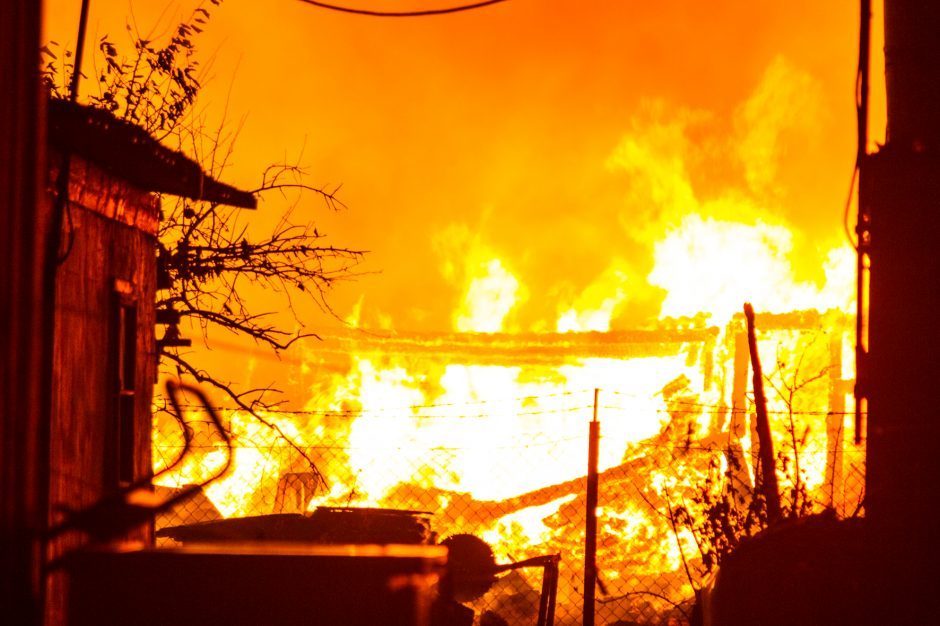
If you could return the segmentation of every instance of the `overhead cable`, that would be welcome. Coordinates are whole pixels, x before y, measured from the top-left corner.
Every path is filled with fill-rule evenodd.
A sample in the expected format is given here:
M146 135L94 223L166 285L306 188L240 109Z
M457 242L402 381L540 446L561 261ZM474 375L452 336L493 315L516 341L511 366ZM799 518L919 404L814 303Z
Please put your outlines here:
M331 4L314 0L299 0L316 7L334 11L358 15L377 17L422 17L455 13L467 11L505 2L507 0L483 0L478 2L455 6L432 9L405 11L394 11L372 10Z

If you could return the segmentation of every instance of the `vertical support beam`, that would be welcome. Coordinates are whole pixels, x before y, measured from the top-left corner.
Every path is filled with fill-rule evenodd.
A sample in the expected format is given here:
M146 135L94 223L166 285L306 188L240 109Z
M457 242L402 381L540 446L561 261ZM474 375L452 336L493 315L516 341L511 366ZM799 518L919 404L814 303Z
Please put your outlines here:
M751 497L753 486L748 467L748 461L741 440L748 433L748 423L746 411L747 401L747 377L749 369L749 352L746 332L738 328L738 322L734 322L733 338L734 344L731 401L731 415L729 425L727 455L731 482L729 486L733 500L737 506L746 506ZM751 458L752 466L757 466Z
M878 537L878 545L884 549L882 568L895 587L885 601L905 606L913 614L894 623L929 623L925 613L917 613L920 603L903 603L902 596L929 598L940 606L940 582L935 573L935 559L940 556L940 499L936 496L940 478L940 403L936 391L940 378L940 259L940 153L918 154L898 150L889 145L869 159L863 180L871 201L871 292L868 370L869 377L865 513Z
M885 35L885 69L887 104L887 143L906 151L922 152L927 151L935 152L940 148L940 117L936 114L940 98L940 44L937 39L937 30L940 25L940 7L936 3L923 0L884 0Z
M856 230L856 305L855 350L856 380L854 393L855 399L854 440L856 446L862 442L865 416L867 412L867 373L868 335L867 318L869 310L869 280L870 259L869 255L870 233L870 211L860 192ZM871 25L871 0L860 0L860 28L856 102L857 146L855 167L859 177L859 189L868 153L868 123Z
M887 144L877 153L868 157L861 171L860 202L870 212L870 278L869 317L866 515L876 537L873 543L879 551L880 604L897 609L891 623L930 623L940 609L940 580L935 573L940 529L940 500L936 495L940 477L940 406L936 391L940 375L940 253L940 115L940 3L921 0L885 0L885 38L887 105Z
M599 389L594 389L594 403L593 418L589 426L587 481L586 508L584 585L583 626L593 626L595 622L595 594L597 577L596 562L598 488L598 453L600 433L600 425L598 419L598 407Z
M738 329L734 334L733 372L731 398L732 406L730 431L733 438L739 439L746 434L747 375L749 370L749 357L747 333Z
M826 483L825 491L828 505L840 514L844 514L842 497L843 491L843 451L845 412L845 390L842 378L842 349L843 337L841 333L833 333L829 339L830 366L828 379L829 383L829 404L826 427L827 438Z
M556 603L560 554L543 557L543 571L542 586L539 605L539 612L537 620L537 626L554 626L554 615Z
M44 322L51 318L51 305L42 285L47 268L45 255L49 222L47 207L41 200L41 166L44 161L43 107L38 74L41 24L41 3L34 0L5 0L0 3L0 83L5 91L0 101L0 211L3 215L3 226L0 230L0 349L0 564L0 601L5 623L31 625L40 624L42 596L40 574L42 559L37 537L44 527L46 513L48 398L43 358L51 352L51 337L45 332Z

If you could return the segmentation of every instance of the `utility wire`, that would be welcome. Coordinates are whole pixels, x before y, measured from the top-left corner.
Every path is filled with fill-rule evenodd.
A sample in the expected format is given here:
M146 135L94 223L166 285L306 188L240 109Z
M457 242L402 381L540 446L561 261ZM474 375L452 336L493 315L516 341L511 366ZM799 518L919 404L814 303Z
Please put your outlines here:
M420 420L425 419L459 419L484 418L509 414L513 416L525 416L570 413L589 410L593 405L578 406L553 409L525 410L521 411L501 410L494 412L471 414L412 414L407 412L413 409L406 407L390 410L396 412L382 416L381 412L390 411L385 409L345 410L269 410L264 412L273 416L284 415L302 415L328 417L407 417ZM232 413L243 413L244 409L233 407L219 407L212 407L217 411ZM181 405L181 408L191 408L202 409L200 405Z
M846 237L855 250L859 251L863 214L859 211L859 220L854 238L849 222L850 211L858 177L862 164L867 156L870 70L871 0L860 0L859 52L855 78L855 92L854 97L856 113L856 133L857 143L855 160L849 186L849 192L844 206L843 221Z
M584 405L563 408L515 411L499 411L488 413L464 414L407 414L409 407L400 408L387 417L408 417L416 419L461 419L505 416L507 414L514 416L526 416L574 413L591 409L594 405ZM723 414L733 411L731 406L690 403L678 403L673 408L637 410L633 407L605 404L599 407L610 411L663 414L683 413L694 414ZM292 415L330 417L379 417L388 410L383 409L345 410L279 410L273 409L265 413L284 416ZM836 416L855 415L854 411L790 410L768 410L770 415L818 416ZM212 408L220 412L235 413L245 412L242 408L217 406ZM197 405L184 405L180 408L204 408ZM191 419L188 423L211 423Z
M377 17L423 17L463 12L504 2L507 0L485 0L468 4L435 9L404 11L384 11L363 9L331 4L314 0L299 0L302 2L320 8L350 14Z
M440 452L482 449L507 449L511 450L541 448L577 441L583 441L587 437L580 436L515 444L509 443L498 445L489 443L477 445L453 446L439 446L419 447L421 452ZM625 453L653 450L661 450L691 452L725 453L729 450L729 445L676 442L672 443L641 441L633 442L627 441ZM332 445L319 443L304 446L311 450L323 451L378 450L400 451L414 450L414 442L410 442L406 445L352 445L339 443ZM259 444L251 442L233 441L232 449L264 450L278 453L295 449L286 444ZM160 453L182 450L183 444L156 444L152 447ZM222 447L221 443L198 444L194 443L188 447L192 450L205 450L214 451ZM835 450L836 446L827 446L826 451L831 452ZM751 453L745 449L746 455ZM638 456L630 460L638 460ZM69 474L65 478L72 478Z

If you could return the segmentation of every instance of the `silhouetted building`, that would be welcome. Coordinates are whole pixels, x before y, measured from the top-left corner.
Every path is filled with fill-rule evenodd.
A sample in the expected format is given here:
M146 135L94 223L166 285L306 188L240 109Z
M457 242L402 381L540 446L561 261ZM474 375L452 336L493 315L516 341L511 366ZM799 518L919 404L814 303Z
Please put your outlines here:
M146 479L151 470L151 404L158 359L156 332L157 239L160 216L160 193L171 193L253 208L254 197L211 180L194 161L162 146L140 129L101 111L63 101L48 102L48 178L45 197L46 212L62 215L61 245L55 279L54 315L55 319L51 397L48 500L51 526L67 522L71 513L85 510L137 480ZM49 624L61 623L64 604L63 575L50 576L47 600ZM65 532L49 544L48 559L56 560L87 541L88 531ZM135 527L121 539L152 543L152 525ZM67 187L60 175L64 166L68 174ZM67 198L58 197L67 188Z

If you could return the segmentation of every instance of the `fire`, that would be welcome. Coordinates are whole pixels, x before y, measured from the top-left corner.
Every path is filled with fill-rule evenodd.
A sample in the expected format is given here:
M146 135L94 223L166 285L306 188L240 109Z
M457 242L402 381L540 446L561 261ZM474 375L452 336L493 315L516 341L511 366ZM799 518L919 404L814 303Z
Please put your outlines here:
M845 246L834 248L825 254L825 284L819 285L793 280L793 233L783 225L773 225L759 220L752 224L706 218L694 213L684 217L677 227L669 230L654 246L655 267L649 276L650 283L663 288L667 294L662 306L662 315L676 317L707 313L716 321L727 321L739 310L744 301L749 301L759 310L767 312L783 312L813 309L824 310L835 308L849 311L852 303L847 297L853 290L854 254Z
M518 280L506 267L503 260L477 238L469 235L469 229L455 225L438 236L437 245L446 252L446 260L442 269L445 277L454 282L463 280L463 295L453 317L454 328L460 332L497 332L503 330L507 316L524 293Z
M259 488L270 480L276 481L282 470L278 455L272 455L283 443L275 433L249 415L239 412L232 414L227 426L233 436L232 467L225 475L205 488L206 495L218 511L225 517L235 517L255 514L261 504ZM193 484L200 484L216 473L224 464L228 451L221 440L199 414L195 412L184 417L193 432L193 452L185 457L180 467L157 478L155 484L174 489ZM182 434L177 424L164 415L159 417L153 435L153 449L159 452L154 459L154 470L159 473L180 450L183 444ZM287 435L299 436L296 424L285 416L265 415L266 419L274 420Z
M575 499L575 495L569 495L544 505L529 507L516 512L505 515L497 520L487 528L479 531L479 536L492 545L499 547L496 557L506 560L512 559L514 547L521 545L543 545L551 541L552 530L544 521L557 513L560 507ZM506 540L511 537L511 541Z
M575 294L549 293L556 316L524 328L520 312L532 298L519 256L496 247L465 224L452 224L434 238L443 276L457 293L451 313L452 333L397 334L391 316L368 333L336 333L303 366L326 374L315 384L301 414L265 415L309 451L330 484L305 504L379 506L433 510L441 533L476 532L490 542L501 560L563 550L575 563L582 554L582 529L569 521L583 512L588 422L596 409L601 422L601 571L609 582L669 574L686 596L691 594L686 568L696 577L705 574L699 538L689 526L675 523L678 509L693 517L703 514L695 499L708 489L713 497L728 497L716 478L734 473L737 481L754 486L756 438L751 434L747 386L735 388L738 313L746 300L763 314L759 346L764 363L776 449L787 464L777 469L783 491L805 490L811 500L844 512L856 495L837 482L854 457L843 445L851 432L849 390L855 258L847 244L807 242L793 226L770 209L775 195L774 155L786 126L798 125L817 104L811 79L777 60L750 99L739 108L734 126L741 187L707 194L692 175L696 147L691 130L711 119L702 112L680 111L670 120L668 107L656 102L614 151L607 167L632 176L631 201L651 208L633 234L649 255L648 266L615 254L594 280ZM242 414L233 413L231 425L237 439L233 473L208 488L206 494L224 516L271 512L262 495L277 488L281 475L304 470L273 432ZM198 481L219 463L220 450L214 446L162 481L169 486ZM658 290L661 294L659 316L640 329L624 330L617 317ZM764 116L790 99L799 110ZM705 138L705 153L720 152L721 141ZM157 428L155 449L173 447L164 439ZM362 300L348 320L359 324ZM740 469L729 465L734 445Z
M584 290L570 307L560 311L556 325L558 332L579 332L598 331L602 332L610 330L612 317L617 310L623 306L627 298L626 286L629 280L629 272L623 261L617 260L605 270L603 274Z
M435 382L442 391L431 400L421 394L417 377L400 366L379 370L371 360L357 359L349 380L349 391L356 391L354 418L349 431L350 464L356 477L355 493L376 503L401 482L470 494L478 500L500 500L584 473L583 449L586 444L584 425L592 410L588 383L631 379L639 390L631 408L610 416L609 436L615 440L632 441L650 437L661 429L660 402L655 397L663 376L675 378L689 369L678 359L649 358L626 361L615 359L591 359L546 370L543 375L554 379L547 382L523 379L534 374L519 367L446 365ZM507 476L507 467L492 463L493 450L501 447L515 452L515 462L528 470ZM602 452L602 466L608 468L620 462L624 451L609 447ZM551 459L545 457L546 448L565 451Z

